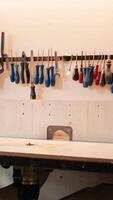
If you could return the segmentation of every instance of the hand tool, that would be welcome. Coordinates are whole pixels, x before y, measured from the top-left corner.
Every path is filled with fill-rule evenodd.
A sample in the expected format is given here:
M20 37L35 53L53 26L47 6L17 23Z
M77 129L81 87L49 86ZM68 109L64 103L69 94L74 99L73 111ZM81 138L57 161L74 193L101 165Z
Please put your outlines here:
M95 84L98 85L99 85L101 76L101 71L102 65L103 55L101 55L101 57L100 66L98 62L99 69L98 67L98 72L97 76L95 80Z
M21 69L20 74L20 78L23 85L25 83L25 79L24 74L25 69L26 55L24 51L22 53L21 61L22 61L20 65Z
M55 77L54 68L52 56L52 48L51 50L51 61L50 74L50 83L52 87L55 86Z
M76 54L76 63L73 75L73 77L72 77L74 81L78 81L79 80L79 76L78 65L78 54Z
M71 72L72 65L73 59L73 55L71 55L71 58L69 67L67 72L66 75L69 76Z
M100 86L103 87L106 85L105 71L105 54L104 57L104 62L102 71L100 81Z
M16 63L14 65L15 70L14 75L14 79L16 84L18 84L20 80L19 72L18 69L19 65L17 63L17 52L16 54Z
M58 65L58 59L57 52L56 50L54 54L55 56L55 79L58 78L60 78L60 75Z
M34 83L36 86L39 82L39 66L40 68L39 63L39 51L38 49L37 61L37 65L35 66L35 70Z
M85 53L85 67L83 69L83 87L86 88L89 86L89 66L86 65L86 62L87 58Z
M48 62L46 70L46 74L45 81L45 86L48 87L50 86L50 73L49 60L49 49L48 52Z
M111 88L111 93L113 93L113 72L112 75L112 84L110 90Z
M99 64L100 55L99 54L97 63L94 69L94 74L93 72L94 79L96 79L98 74Z
M33 50L31 50L31 60L30 64L31 72L31 88L30 95L30 99L36 99L36 95L34 81L34 63Z
M40 66L40 70L39 83L42 84L43 84L44 80L44 66L43 62L44 56L44 51L43 49L42 56L42 64Z
M6 68L9 72L9 67L10 69L9 64L9 59L7 53L6 55Z
M94 66L94 62L95 52L94 52L92 64L91 65L89 60L89 86L92 86L94 78L93 75Z
M81 57L81 63L79 75L79 83L83 83L83 52L82 50Z
M30 83L30 76L29 63L27 62L25 62L25 66L26 78L27 83Z
M107 85L108 84L112 84L112 78L111 65L111 60L109 56L106 62L105 75Z
M10 81L13 82L15 81L15 76L14 67L13 57L12 53L13 55L12 50L11 48L11 57L10 70Z
M0 74L3 73L4 69L4 42L5 38L4 40L5 36L5 33L3 31L1 34L1 56L0 69Z

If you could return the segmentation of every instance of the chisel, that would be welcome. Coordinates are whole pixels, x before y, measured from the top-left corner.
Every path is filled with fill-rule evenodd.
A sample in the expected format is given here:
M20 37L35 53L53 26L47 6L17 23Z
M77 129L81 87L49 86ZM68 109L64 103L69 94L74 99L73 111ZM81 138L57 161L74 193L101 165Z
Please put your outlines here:
M52 48L51 50L51 61L50 74L50 83L52 87L55 86L55 75L53 62L52 55Z
M12 53L13 55L12 50L11 48L11 57L10 70L10 81L13 82L15 81L15 74L14 67L13 57Z
M74 81L78 81L79 80L79 76L78 65L78 54L76 54L76 63L73 75L73 77L72 77Z
M39 66L40 68L39 63L39 51L38 49L37 61L37 65L35 66L35 70L34 83L36 86L39 82Z
M50 72L49 59L49 49L48 52L48 62L46 70L46 74L45 81L45 86L48 87L50 86Z
M81 57L81 63L79 75L79 83L83 83L83 52L82 50Z
M40 70L39 83L42 84L43 84L44 80L44 63L43 65L44 57L44 51L43 49L42 56L42 64L40 66Z
M34 63L33 50L31 50L31 60L30 64L31 72L31 88L30 95L30 99L34 99L32 100L36 99L36 95L34 81Z
M20 80L19 72L18 69L19 65L17 63L17 52L16 55L16 63L14 65L15 70L14 75L15 76L14 79L16 84L18 84Z

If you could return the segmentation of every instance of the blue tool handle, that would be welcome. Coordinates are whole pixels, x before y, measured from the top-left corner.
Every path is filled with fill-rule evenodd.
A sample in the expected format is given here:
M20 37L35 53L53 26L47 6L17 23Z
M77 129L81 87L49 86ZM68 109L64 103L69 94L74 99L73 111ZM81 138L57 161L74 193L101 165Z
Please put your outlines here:
M11 63L10 66L10 81L13 82L15 81L15 76L14 67L14 63Z
M46 75L45 82L45 86L48 87L50 86L50 68L46 68Z
M25 66L26 78L27 83L30 83L30 76L29 63L25 63Z
M36 65L35 68L35 73L34 80L34 84L36 84L36 86L39 82L39 65Z
M20 78L18 68L18 64L16 64L14 65L15 69L15 75L14 73L15 77L14 80L15 78L15 82L17 85L20 81Z
M89 70L89 86L92 86L94 78L93 73L94 73L93 70L94 72L94 67L92 65Z
M21 68L20 76L22 84L26 83L25 82L24 71L24 63L22 63L20 64Z
M55 86L55 79L54 66L51 66L50 69L50 82L51 86Z
M44 80L44 65L42 65L44 64L40 65L40 72L39 83L42 84L43 84Z
M86 88L87 88L89 84L88 75L87 68L85 66L83 69L83 87Z

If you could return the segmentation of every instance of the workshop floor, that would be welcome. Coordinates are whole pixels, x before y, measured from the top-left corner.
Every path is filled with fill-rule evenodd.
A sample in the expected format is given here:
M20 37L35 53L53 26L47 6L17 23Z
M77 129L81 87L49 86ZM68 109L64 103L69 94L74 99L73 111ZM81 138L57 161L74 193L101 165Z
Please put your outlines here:
M96 185L98 186L90 188L86 188L69 196L62 199L59 200L62 200L86 200L86 199L89 200L101 200L99 199L106 200L113 200L113 184L99 184L101 185Z
M60 200L86 200L84 199L91 200L101 200L99 199L108 200L113 200L113 184L102 184L98 185L94 187L90 188L86 188L69 196L62 199ZM17 196L17 192L15 186L14 188L13 184L4 188L0 189L0 200L18 200Z

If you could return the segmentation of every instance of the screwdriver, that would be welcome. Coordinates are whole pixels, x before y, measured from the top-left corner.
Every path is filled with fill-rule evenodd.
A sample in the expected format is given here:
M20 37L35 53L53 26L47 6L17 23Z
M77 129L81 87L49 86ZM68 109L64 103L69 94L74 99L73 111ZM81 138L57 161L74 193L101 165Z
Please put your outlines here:
M83 87L86 88L89 86L89 66L87 67L86 63L87 57L85 53L85 67L83 69Z
M83 83L83 52L82 50L81 57L81 63L79 75L79 83Z
M25 62L25 66L26 78L27 83L30 83L30 76L29 63L27 62Z
M97 76L95 80L95 84L98 85L99 85L101 76L101 72L102 64L102 60L103 56L101 54L101 57L100 66L98 62L99 69L98 67L98 72Z
M25 67L26 56L24 50L22 53L22 58L21 59L22 61L20 65L21 69L20 74L20 78L23 85L25 83L25 79L24 75Z
M35 66L35 70L34 83L36 86L39 82L39 51L38 49L37 61L37 65Z
M49 60L49 53L50 53L48 49L48 62L46 70L46 74L45 81L45 86L48 87L50 86L50 73Z
M58 65L58 60L57 51L54 52L55 62L55 80L58 78L60 78L60 75Z
M106 62L106 68L105 73L106 83L108 84L112 84L112 78L111 65L111 60L109 56Z
M15 67L15 71L14 75L16 77L14 77L16 85L17 84L18 84L20 80L19 72L18 69L19 65L17 63L17 52L16 55L16 62L14 66Z
M36 95L34 81L34 67L33 62L34 64L33 50L31 50L31 60L30 64L31 70L31 88L30 95L30 99L34 99L32 100L36 99Z
M104 62L102 71L100 81L100 86L103 87L106 85L105 71L105 55L103 56L104 58Z
M15 77L14 66L13 57L12 48L11 50L11 57L10 70L10 81L13 82L15 81Z
M99 54L97 63L94 69L94 73L93 76L94 74L94 79L96 79L98 74L99 64L99 60L100 56Z
M79 80L79 76L78 65L78 54L76 54L76 63L73 75L73 77L72 77L74 81L78 81Z
M51 50L51 61L50 74L50 83L52 87L55 86L55 75L54 68L53 61L52 57L53 59L52 54L52 47Z
M44 80L44 63L43 65L44 57L44 51L43 49L42 56L42 64L40 66L40 72L39 83L42 84L43 84Z
M92 86L94 78L93 74L94 68L94 64L95 52L94 52L92 64L89 63L89 86Z

